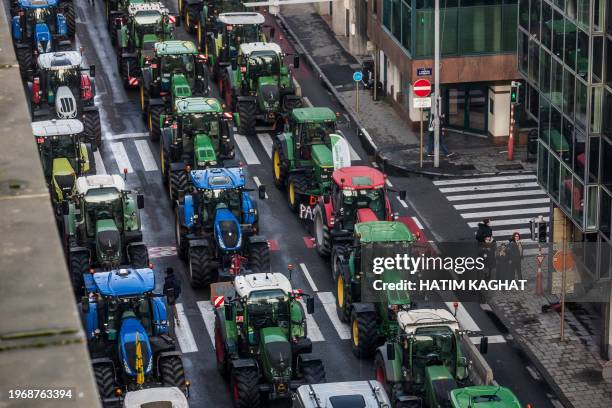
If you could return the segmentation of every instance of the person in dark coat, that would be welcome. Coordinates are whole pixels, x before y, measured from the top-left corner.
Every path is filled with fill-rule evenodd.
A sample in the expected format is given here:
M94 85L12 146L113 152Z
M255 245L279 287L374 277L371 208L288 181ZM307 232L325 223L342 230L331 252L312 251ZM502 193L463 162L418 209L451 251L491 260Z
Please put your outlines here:
M181 284L180 280L174 273L173 268L169 267L166 270L166 276L164 281L164 285L163 292L166 297L171 293L176 301L181 293Z
M496 243L491 236L486 236L483 242L480 246L480 252L479 256L484 258L484 263L485 267L483 271L481 278L486 280L491 279L493 271L496 266Z
M514 232L509 242L508 247L509 273L509 278L522 280L522 267L523 247L521 241L520 235L518 232Z
M475 236L476 240L481 244L484 243L486 237L492 237L493 235L492 227L491 226L491 222L489 218L485 218L482 223L478 223L478 229Z

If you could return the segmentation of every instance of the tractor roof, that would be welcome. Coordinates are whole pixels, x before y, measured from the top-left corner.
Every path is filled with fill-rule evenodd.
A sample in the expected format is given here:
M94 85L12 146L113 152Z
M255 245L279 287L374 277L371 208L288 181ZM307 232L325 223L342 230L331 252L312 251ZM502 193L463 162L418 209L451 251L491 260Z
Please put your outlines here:
M76 184L77 190L79 194L86 194L90 189L105 188L114 187L118 191L123 191L125 188L125 183L123 179L120 175L108 175L93 175L81 177L77 178Z
M58 5L58 0L19 0L18 5L22 8L41 8L54 7Z
M354 381L305 385L300 386L296 391L299 399L303 402L305 407L312 408L320 406L332 408L339 405L343 407L374 407L391 406L389 399L381 383L375 380L367 381ZM366 402L366 405L360 405L362 401Z
M176 112L180 114L199 113L222 113L223 109L220 101L214 98L200 97L190 97L178 99L175 103Z
M158 42L155 45L155 52L157 56L170 55L198 54L197 49L195 45L192 41L174 40L168 40L170 41Z
M463 388L459 388L451 391L450 396L453 403L453 407L460 408L476 407L481 408L521 408L520 402L511 390L505 387L488 385L489 386L472 386Z
M414 310L400 311L397 316L398 322L403 331L409 334L414 333L417 328L426 327L447 327L453 331L459 330L459 326L455 316L446 309L412 309Z
M276 54L281 54L282 50L278 44L274 43L255 42L253 43L244 43L240 45L240 53L244 55L249 55L254 52L261 51L265 51L272 52Z
M357 190L360 189L371 189L383 187L385 183L385 181L383 173L374 168L366 166L353 166L349 167L345 167L334 171L332 176L335 183L342 188L353 189Z
M189 408L189 405L185 395L178 387L156 387L135 391L131 391L126 394L123 403L123 407L128 408L139 408L151 405L156 403L163 404L163 406L169 406L173 408Z
M82 122L77 119L53 119L51 120L32 122L32 129L34 137L42 137L79 134L79 133L83 132L84 127Z
M360 243L383 242L394 242L413 241L414 239L413 235L404 223L394 221L373 221L360 223L355 225L355 233L360 235Z
M158 2L152 2L150 3L145 3L129 4L128 11L129 15L135 18L139 24L143 24L143 25L156 23L163 15L167 15L169 11L162 3Z
M224 24L229 25L247 25L262 24L266 21L262 14L254 12L230 12L228 13L221 13L218 17L218 21Z
M145 293L150 292L155 288L155 274L153 270L149 268L134 269L131 268L127 269L119 269L106 272L96 272L93 277L97 288L100 294L104 296L111 296L116 297L141 295Z
M300 123L309 122L337 121L336 114L332 110L326 107L310 107L308 108L301 108L293 109L292 113L294 120Z
M253 292L276 289L281 289L285 294L289 294L292 290L291 284L287 277L280 273L252 273L254 274L241 275L237 276L234 281L234 285L236 289L236 293L241 297L248 297Z
M240 188L245 186L245 176L242 168L210 168L203 170L191 170L191 178L195 187L199 189L207 189L216 190Z
M80 67L82 60L81 52L73 51L61 51L63 52L44 53L39 55L38 60L38 64L42 69L53 70L76 68Z

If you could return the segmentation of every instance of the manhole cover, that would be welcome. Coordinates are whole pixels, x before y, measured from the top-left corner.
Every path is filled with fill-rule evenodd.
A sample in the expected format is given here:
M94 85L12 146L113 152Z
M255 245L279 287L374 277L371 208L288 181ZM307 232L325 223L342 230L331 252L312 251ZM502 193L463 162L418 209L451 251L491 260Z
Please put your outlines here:
M497 170L503 171L512 170L524 170L523 164L515 163L513 164L500 164L495 166Z

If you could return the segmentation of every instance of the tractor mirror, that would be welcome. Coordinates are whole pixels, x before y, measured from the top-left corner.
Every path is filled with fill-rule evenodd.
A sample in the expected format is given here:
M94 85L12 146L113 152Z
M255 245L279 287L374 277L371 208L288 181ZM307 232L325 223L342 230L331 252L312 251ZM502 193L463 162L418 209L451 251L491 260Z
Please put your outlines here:
M399 196L400 200L405 201L407 194L408 193L404 190L400 190L402 191L399 191Z
M330 197L329 195L325 195L324 194L323 199L324 204L329 204L330 202Z
M486 354L488 350L488 337L486 336L484 336L480 338L479 350L481 354Z
M237 59L236 61L235 57L233 60L232 58L231 65L231 69L234 71L238 69Z
M461 367L467 367L469 366L468 361L466 357L460 357L458 360L458 366Z
M137 197L137 205L138 209L143 209L144 207L144 195L142 194L138 194Z
M298 69L300 64L300 59L299 55L295 54L293 60L293 67L296 69Z
M69 202L65 200L61 202L61 210L63 215L68 215L70 210Z
M230 303L228 303L224 305L225 320L231 321L232 319L233 321L233 305Z
M274 38L275 36L275 27L271 27L270 30L269 35L270 39Z
M388 343L387 342L386 347L387 360L391 361L395 360L395 348L393 344L392 343Z
M180 27L181 23L181 19L179 15L177 14L172 14L172 15L174 18L174 23L175 27Z
M313 314L314 312L314 298L312 297L308 297L306 300L306 305L307 313L309 314Z
M82 311L85 315L86 314L89 312L89 300L87 296L83 296L81 299L81 305Z
M89 73L92 78L95 77L95 73L96 71L94 63L93 65L92 63L89 67Z
M266 189L265 185L261 185L258 187L258 191L259 199L264 200L266 197Z

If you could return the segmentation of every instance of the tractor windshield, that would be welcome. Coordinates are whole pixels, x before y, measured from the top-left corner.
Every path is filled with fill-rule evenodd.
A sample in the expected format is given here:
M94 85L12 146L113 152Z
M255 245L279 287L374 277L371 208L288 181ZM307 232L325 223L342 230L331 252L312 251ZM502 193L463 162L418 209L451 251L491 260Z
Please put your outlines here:
M44 146L48 149L53 157L63 157L71 159L74 159L76 155L76 140L72 137L67 135L65 136L57 136L49 137L45 138L45 142Z
M332 121L327 121L329 122L305 123L302 127L302 136L304 144L328 144L329 138L329 134L335 133L336 129L336 124Z
M36 24L47 24L50 30L53 34L55 31L55 17L56 11L52 8L31 8L27 9L26 13L27 24L33 32Z
M183 131L189 133L203 133L215 138L219 136L219 120L217 117L207 114L190 114L192 115L185 116L183 120Z
M237 218L239 220L241 219L242 197L242 191L237 189L208 189L206 190L202 190L202 221L205 222L213 217L214 217L215 211L220 208L228 208Z
M102 322L107 324L108 329L119 331L123 320L127 317L136 317L150 337L153 333L153 314L149 298L142 297L123 297L121 298L109 298L106 303L106 308L102 308Z
M344 228L351 229L356 221L357 210L368 208L372 210L380 221L385 219L385 197L383 187L375 189L368 189L352 190L346 189L342 191L342 195L343 199L342 206L344 213L342 220Z
M88 235L92 237L95 233L95 226L97 221L107 219L113 219L120 232L122 229L123 214L122 203L119 192L114 188L98 188L89 190L85 196L86 223Z
M253 77L270 76L276 76L280 74L280 60L279 55L272 51L261 51L252 53L251 54L248 59L249 72Z
M380 241L382 242L377 242L361 243L360 250L361 248L361 261L362 271L369 272L374 270L374 258L395 258L397 255L410 254L411 247L412 243L409 241L387 242ZM378 279L378 277L370 273L365 275L374 279Z
M161 69L163 74L184 74L189 76L193 76L194 68L194 55L190 54L185 54L183 55L166 55L161 58Z
M249 325L255 329L260 329L266 327L271 327L275 326L287 328L289 324L289 300L286 294L280 289L270 289L251 292L247 302L247 313L249 320Z
M440 365L446 366L450 373L454 373L456 368L456 360L457 352L455 338L454 334L451 329L445 326L439 327L427 327L417 328L414 333L414 342L412 345L412 357L415 362L415 369L424 374L425 366Z
M260 40L260 34L259 25L254 25L250 24L248 25L244 25L226 26L228 41L229 44L234 47L238 47L240 44L256 42Z
M60 86L66 86L72 89L78 89L80 86L80 76L76 68L64 68L62 69L52 70L48 70L48 88L49 92L55 93Z

